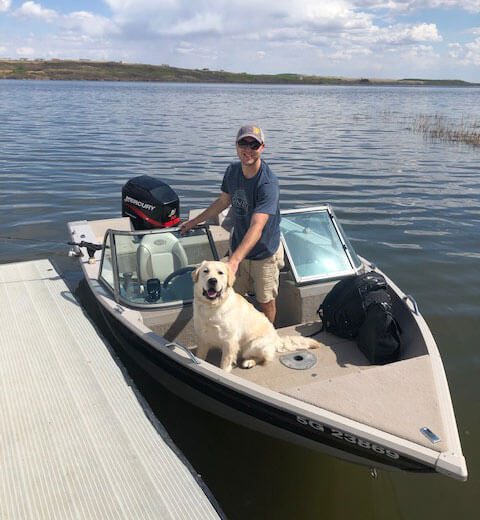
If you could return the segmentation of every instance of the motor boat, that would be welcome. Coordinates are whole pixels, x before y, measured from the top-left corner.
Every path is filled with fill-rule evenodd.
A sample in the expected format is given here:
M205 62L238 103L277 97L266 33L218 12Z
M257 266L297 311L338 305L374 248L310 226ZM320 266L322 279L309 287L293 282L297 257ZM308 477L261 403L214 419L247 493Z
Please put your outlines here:
M141 176L124 185L122 215L111 219L69 222L68 226L74 253L78 255L85 279L118 343L128 356L159 383L186 400L230 420L269 435L372 468L418 472L437 472L459 480L467 480L467 469L460 442L446 375L436 343L413 298L403 293L388 276L356 253L329 204L281 211L281 238L285 251L285 266L281 271L275 326L280 335L306 335L318 340L322 345L314 350L278 353L273 361L247 369L235 366L230 374L219 368L220 354L214 348L205 361L196 357L196 340L193 325L193 285L191 273L203 260L218 260L228 255L230 234L227 214L181 235L179 227L179 203L173 190L152 177ZM317 312L325 297L339 281L371 271L383 274L387 282L395 317L402 331L400 357L393 362L377 366L369 362L353 339L345 339L324 330ZM193 209L190 218L199 212Z

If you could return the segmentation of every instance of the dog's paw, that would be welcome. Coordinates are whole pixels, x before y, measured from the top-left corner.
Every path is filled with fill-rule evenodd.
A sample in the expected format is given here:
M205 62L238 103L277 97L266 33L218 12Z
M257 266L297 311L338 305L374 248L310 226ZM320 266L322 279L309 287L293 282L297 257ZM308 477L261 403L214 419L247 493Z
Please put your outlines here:
M256 361L253 359L246 359L242 361L241 366L244 368L248 369L253 367L256 365Z
M227 364L221 363L220 368L224 370L224 371L229 373L231 372L233 368L232 364Z

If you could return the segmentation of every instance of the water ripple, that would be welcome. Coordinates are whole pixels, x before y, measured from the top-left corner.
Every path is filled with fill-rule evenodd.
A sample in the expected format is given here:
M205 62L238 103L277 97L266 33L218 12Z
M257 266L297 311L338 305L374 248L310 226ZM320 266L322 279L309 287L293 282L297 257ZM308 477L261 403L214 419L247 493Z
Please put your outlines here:
M480 221L480 150L447 143L428 142L406 129L414 106L417 113L428 113L432 106L452 117L456 114L480 118L477 89L444 89L301 87L221 85L185 85L48 82L37 83L0 81L0 230L39 238L66 237L66 221L88 218L104 218L120 214L120 189L131 176L152 174L172 185L180 196L182 216L192 207L206 207L218 193L225 167L236 158L233 143L236 130L244 121L256 121L263 126L267 139L264 156L280 180L282 208L331 203L361 254L394 271L408 283L413 266L435 264L437 277L455 294L452 281L439 266L478 261ZM2 258L16 258L33 251L33 245L1 243Z

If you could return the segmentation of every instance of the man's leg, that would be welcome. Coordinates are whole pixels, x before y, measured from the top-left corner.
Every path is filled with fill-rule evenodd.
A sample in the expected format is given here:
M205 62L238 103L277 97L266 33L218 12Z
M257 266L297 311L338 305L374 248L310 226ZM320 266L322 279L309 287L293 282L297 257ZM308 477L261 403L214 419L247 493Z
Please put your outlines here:
M279 280L279 273L284 261L283 256L283 246L280 244L278 251L271 257L264 260L256 261L252 261L252 271L254 282L256 298L263 312L272 323L274 323L276 312L276 298L278 294Z
M263 314L264 313L271 323L274 323L275 318L276 314L276 300L274 299L270 301L265 303L263 303L259 302L260 305L262 309Z

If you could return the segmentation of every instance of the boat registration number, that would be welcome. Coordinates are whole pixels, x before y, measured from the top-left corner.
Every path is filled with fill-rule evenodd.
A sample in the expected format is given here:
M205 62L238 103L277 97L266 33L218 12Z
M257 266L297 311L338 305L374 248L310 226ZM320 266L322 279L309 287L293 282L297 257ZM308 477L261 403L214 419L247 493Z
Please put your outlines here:
M399 454L394 451L390 450L364 439L343 431L336 429L330 427L302 416L296 416L297 422L304 425L308 426L312 429L326 433L333 437L358 446L362 448L371 450L379 454L385 455L393 459L399 459Z

